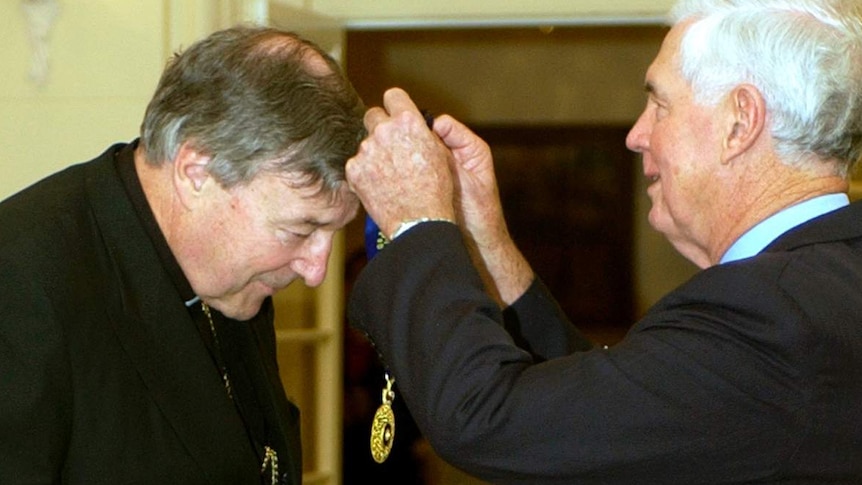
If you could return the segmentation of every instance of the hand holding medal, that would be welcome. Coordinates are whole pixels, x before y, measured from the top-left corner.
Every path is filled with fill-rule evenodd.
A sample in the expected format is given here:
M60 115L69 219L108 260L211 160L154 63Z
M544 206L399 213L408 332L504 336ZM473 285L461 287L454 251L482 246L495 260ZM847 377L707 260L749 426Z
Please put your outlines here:
M370 442L372 458L378 463L382 463L388 458L393 446L395 435L395 417L391 406L394 400L395 395L393 387L395 381L387 371L385 375L386 385L382 392L382 402L376 412L372 421ZM365 225L365 243L368 260L372 258L388 243L388 239L369 215ZM429 112L422 110L422 114L429 129L433 127L434 118Z

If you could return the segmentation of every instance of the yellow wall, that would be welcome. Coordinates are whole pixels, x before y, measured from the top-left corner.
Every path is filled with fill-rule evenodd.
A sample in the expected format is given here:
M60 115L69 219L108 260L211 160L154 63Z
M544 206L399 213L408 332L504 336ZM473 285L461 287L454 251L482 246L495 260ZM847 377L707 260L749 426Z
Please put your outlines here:
M87 160L97 155L111 143L135 138L144 109L154 87L165 59L163 47L163 3L153 1L79 0L61 3L61 11L50 33L49 72L46 83L40 87L29 79L31 53L23 10L19 1L7 0L0 3L0 32L4 32L0 55L0 159L0 199L44 176L72 163Z
M672 0L466 0L450 2L424 0L272 0L178 0L59 0L61 11L50 34L50 70L46 84L40 88L28 79L31 57L21 0L2 0L0 4L0 30L3 34L0 46L0 150L0 199L69 164L90 159L112 143L131 139L137 135L139 122L165 61L172 50L204 34L215 24L226 24L225 17L239 10L263 10L285 7L331 16L346 24L371 24L382 21L430 21L475 19L552 18L556 19L649 18L660 16Z
M491 22L517 18L540 19L562 19L572 23L612 19L642 21L659 18L673 0L461 0L457 2L422 0L270 0L153 0L59 0L62 10L50 34L50 70L46 85L39 87L28 79L31 57L21 0L1 0L0 5L0 125L0 199L69 164L91 159L112 143L136 138L142 114L170 52L235 19L268 11L281 14L282 25L306 24L325 15L337 18L337 23L362 26L388 22L456 23L465 19L483 18ZM638 225L639 286L646 294L641 297L648 304L676 284L680 278L690 273L690 267L679 261L660 236ZM681 277L666 278L668 268L680 268ZM295 16L297 10L309 13Z

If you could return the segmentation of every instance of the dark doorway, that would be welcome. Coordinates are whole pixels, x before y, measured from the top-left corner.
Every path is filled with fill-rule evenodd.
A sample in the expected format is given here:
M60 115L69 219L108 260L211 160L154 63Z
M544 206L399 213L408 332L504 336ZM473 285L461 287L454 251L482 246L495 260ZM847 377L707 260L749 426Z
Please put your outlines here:
M632 266L633 177L635 158L624 146L627 127L581 126L533 126L474 127L476 132L491 145L501 197L510 232L536 273L551 290L570 319L583 330L604 343L618 339L633 321L634 301Z

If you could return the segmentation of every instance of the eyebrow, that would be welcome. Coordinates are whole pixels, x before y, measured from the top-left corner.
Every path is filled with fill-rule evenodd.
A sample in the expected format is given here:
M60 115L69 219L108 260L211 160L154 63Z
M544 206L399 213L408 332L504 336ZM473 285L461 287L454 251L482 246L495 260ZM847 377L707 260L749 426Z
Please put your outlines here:
M310 226L316 228L327 228L337 223L337 219L320 219L312 217L307 217L300 220L300 224Z
M651 81L646 81L644 87L644 89L647 95L648 95L655 99L666 102L668 100L668 96L657 86Z

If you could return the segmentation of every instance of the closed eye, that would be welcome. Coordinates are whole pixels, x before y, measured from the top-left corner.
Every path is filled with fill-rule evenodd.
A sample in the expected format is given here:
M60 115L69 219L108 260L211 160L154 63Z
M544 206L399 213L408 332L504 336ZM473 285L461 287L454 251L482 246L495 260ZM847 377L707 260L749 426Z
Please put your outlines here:
M302 241L310 237L313 231L309 232L303 232L290 230L280 229L276 231L276 238L283 244L289 244L293 242Z

